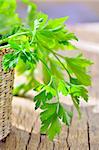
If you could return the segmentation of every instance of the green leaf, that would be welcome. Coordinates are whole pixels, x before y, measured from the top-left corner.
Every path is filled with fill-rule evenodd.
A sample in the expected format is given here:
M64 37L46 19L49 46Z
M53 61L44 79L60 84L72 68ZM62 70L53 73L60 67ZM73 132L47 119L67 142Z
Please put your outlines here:
M45 111L41 112L40 117L40 118L42 122L46 120L56 113L57 105L57 103L48 104L48 103L44 105L40 108Z
M76 97L71 97L74 105L78 112L79 118L81 118L81 112L79 104L79 99Z
M47 131L49 139L52 140L53 140L56 135L60 133L61 129L61 124L58 118L56 117L52 119L54 120L53 121L50 127L49 128L48 133Z
M40 24L40 29L44 28L45 24L46 24L48 19L48 15L41 12L37 13L37 19L39 20Z
M50 86L46 86L45 89L47 93L50 93L54 96L56 96L56 90Z
M45 110L40 114L41 122L42 120L41 129L42 134L43 133L47 133L48 136L50 140L54 140L53 139L56 135L60 133L61 129L61 124L58 117L56 113L57 107L57 103L52 103L54 104L46 104L43 109Z
M12 69L16 67L14 66L16 66L18 62L18 58L19 52L12 52L14 53L4 55L3 60L3 64L4 70Z
M60 67L59 61L58 63L55 59L54 61L54 58L49 58L51 71L52 71L53 75L57 76L59 79L64 79L64 77L61 66Z
M88 101L88 92L83 86L79 85L72 85L70 89L70 93L71 93L73 97L78 97L79 98L80 97L84 99L86 101Z
M27 22L31 28L33 28L34 22L35 18L36 20L37 10L37 6L33 3L29 1L30 2L27 1L26 3L28 7L27 11L28 9L27 14Z
M37 37L41 43L43 45L45 45L49 48L54 48L55 44L55 39L53 38L51 38L46 35L42 34L42 32L39 32L37 35Z
M66 39L72 41L70 40L74 40L78 41L78 39L75 35L74 33L68 33L67 31L66 35Z
M41 90L42 91L38 93L34 98L34 102L36 102L36 109L39 107L43 107L41 106L47 102L47 101L51 99L55 96L56 96L56 90L49 85L45 86L44 85L40 85ZM38 88L39 88L39 87L38 86ZM39 101L39 102L38 103L38 101Z
M63 95L67 96L69 93L68 85L63 81L65 80L60 80L58 87L59 93L60 91Z
M91 77L87 74L86 67L91 65L92 63L92 62L88 60L81 57L70 58L66 57L66 61L68 66L76 76L81 83L86 86L92 85L91 84Z
M50 75L48 71L48 70L44 64L42 64L42 70L43 76L43 80L45 84L48 84L50 80ZM46 64L46 61L45 62Z
M47 24L46 28L49 29L47 28L51 29L50 28L55 30L57 27L60 27L64 26L64 22L68 19L68 16L65 16L67 17L53 19L50 19Z
M18 18L18 14L15 12L16 8L16 0L10 0L12 1L4 0L0 0L0 34L5 34L9 32L16 24L20 24L20 19Z
M56 135L60 133L61 129L61 121L67 125L70 125L71 120L72 116L72 113L71 113L64 109L62 105L58 103L52 103L48 104L48 103L44 105L40 108L43 110L40 115L41 123L41 133L47 134L49 138L49 139L53 140Z
M62 41L59 41L59 43L64 45L66 50L74 50L78 48L72 44L67 40L66 39Z
M45 89L43 92L42 90L39 94L34 97L34 102L36 102L36 104L34 105L36 105L35 109L39 108L42 104L45 104L46 100L46 94Z
M62 118L62 122L69 126L71 122L72 117L72 113L65 110L61 104L59 104L59 110L58 115L61 120Z
M81 85L81 84L77 78L71 77L70 79L70 83L77 85Z

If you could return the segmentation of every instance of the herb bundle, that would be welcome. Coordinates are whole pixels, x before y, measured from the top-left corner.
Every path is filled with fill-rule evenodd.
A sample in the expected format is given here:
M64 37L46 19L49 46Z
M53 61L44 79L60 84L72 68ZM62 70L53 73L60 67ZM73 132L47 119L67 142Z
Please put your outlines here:
M71 120L72 116L72 112L70 112L65 108L63 106L60 102L60 93L66 96L70 96L72 101L78 112L79 116L81 115L80 108L80 102L83 98L83 100L88 101L88 92L86 87L91 85L91 79L87 69L92 63L91 61L85 58L80 54L74 57L70 57L64 56L59 53L59 50L73 50L77 48L70 42L73 40L78 40L76 36L72 33L70 33L66 27L65 22L68 18L68 17L59 18L55 19L48 19L47 15L41 12L38 12L35 4L27 0L22 1L28 6L28 11L26 19L23 21L19 18L16 12L16 1L12 0L8 2L8 0L1 0L0 3L0 34L3 36L0 36L0 51L4 48L14 49L10 53L5 55L3 59L3 66L5 71L12 69L16 67L20 74L24 74L26 71L27 82L15 88L14 93L16 96L23 90L23 95L32 89L38 92L34 99L35 105L35 109L41 108L42 112L40 113L41 125L41 133L47 134L51 140L58 134L59 134L61 130L62 122L66 124L66 125L70 125ZM35 70L40 62L42 65L43 82L38 81L35 76ZM63 75L65 71L65 76Z

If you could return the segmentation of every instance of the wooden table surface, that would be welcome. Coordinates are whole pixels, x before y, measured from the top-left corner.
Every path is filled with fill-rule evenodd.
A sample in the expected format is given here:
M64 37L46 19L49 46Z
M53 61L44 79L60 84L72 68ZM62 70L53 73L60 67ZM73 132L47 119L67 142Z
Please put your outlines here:
M13 124L12 129L10 134L4 141L0 142L0 150L91 150L99 150L99 115L95 109L96 106L90 106L86 107L82 106L82 117L79 121L77 113L72 106L65 104L63 105L67 108L70 109L74 112L74 116L72 120L71 126L68 129L64 124L63 126L61 134L55 138L53 142L48 140L49 139L45 136L40 134L39 130L40 128L39 111L34 111L34 106L33 102L26 99L14 97L13 103L13 107L12 124Z

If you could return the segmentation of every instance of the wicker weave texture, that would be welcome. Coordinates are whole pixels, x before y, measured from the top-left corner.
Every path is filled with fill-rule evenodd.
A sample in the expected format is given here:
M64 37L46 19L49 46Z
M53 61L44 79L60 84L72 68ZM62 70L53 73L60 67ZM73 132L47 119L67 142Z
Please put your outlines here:
M9 53L10 50L8 49L2 49L4 50L0 51L0 140L1 140L6 137L9 133L11 128L11 114L12 106L11 108L12 104L11 106L12 100L12 91L13 85L14 75L14 71L12 70L5 72L3 69L2 65L2 61L3 55L6 55L4 54Z

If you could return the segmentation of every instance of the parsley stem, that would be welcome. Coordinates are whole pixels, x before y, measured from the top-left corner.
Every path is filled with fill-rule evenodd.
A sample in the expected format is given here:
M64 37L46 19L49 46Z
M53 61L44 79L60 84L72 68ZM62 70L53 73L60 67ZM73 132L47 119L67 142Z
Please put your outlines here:
M51 71L44 61L39 57L40 61L44 64L48 71L51 77L51 82L50 80L49 85L52 81L53 76ZM59 104L59 96L56 84L53 82L53 85L56 90L57 101Z
M49 48L45 46L45 45L40 42L38 43L41 43L43 47L44 47L51 52L52 52L52 53L54 56L60 63L66 71L68 74L69 78L71 78L71 76L69 72L65 66L62 62L58 57L58 56L62 58L63 59L65 59L65 57L55 52ZM37 40L39 41L38 37Z
M0 45L0 50L4 49L5 48L9 48L10 46L8 43L7 45L1 46Z
M48 71L51 76L52 76L51 70L49 68L43 60L39 57L40 61L44 64Z
M51 76L51 80L48 85L50 85L52 81L53 76L50 70L44 61L39 57L40 61L44 64L48 71ZM53 85L56 90L57 100L58 104L59 102L59 96L56 84L53 82Z
M22 35L29 34L29 31L25 32L22 32L14 34L4 39L0 40L0 44L1 44L5 42L9 40L7 39L10 39L14 37Z
M62 62L58 57L58 56L62 58L63 59L65 59L65 57L55 52L49 48L44 45L42 46L44 47L51 52L52 52L52 53L54 56L60 63L66 71L68 74L69 78L71 78L71 76L69 72L65 66Z
M53 85L56 91L56 96L58 104L59 102L59 94L57 88L55 81L54 79Z
M69 72L65 66L58 57L54 52L53 54L55 57L60 63L66 71L68 73L69 77L70 79L71 77L71 76Z

